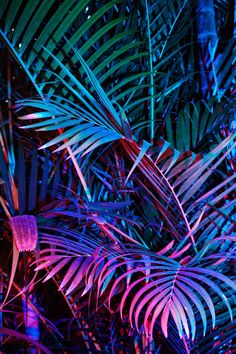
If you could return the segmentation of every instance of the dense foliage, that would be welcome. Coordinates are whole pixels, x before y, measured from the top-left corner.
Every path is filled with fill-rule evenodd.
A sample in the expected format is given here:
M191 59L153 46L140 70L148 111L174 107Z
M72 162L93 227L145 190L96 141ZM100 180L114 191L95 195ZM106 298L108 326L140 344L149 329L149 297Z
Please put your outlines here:
M0 352L5 353L202 353L232 353L236 351L235 214L236 141L235 96L235 2L228 0L111 0L98 1L86 0L8 0L0 2L0 49L1 53L0 90L0 215L1 223L0 270Z

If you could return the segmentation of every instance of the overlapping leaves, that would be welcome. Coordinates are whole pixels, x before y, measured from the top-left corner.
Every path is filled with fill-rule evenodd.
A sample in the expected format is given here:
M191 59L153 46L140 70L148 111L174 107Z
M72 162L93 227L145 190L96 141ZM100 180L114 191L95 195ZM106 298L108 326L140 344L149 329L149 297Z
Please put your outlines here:
M196 330L199 316L202 322L203 336L207 330L207 325L211 322L214 329L216 321L216 304L221 301L232 320L231 298L236 290L236 284L226 276L209 268L204 267L183 265L175 260L175 253L171 258L137 248L112 245L105 247L91 239L81 235L76 241L44 234L41 243L50 243L51 247L41 251L41 258L35 261L38 270L46 268L50 269L45 280L49 279L66 266L67 270L62 279L60 289L66 289L67 294L82 286L84 290L79 293L83 295L96 288L98 301L108 301L108 306L112 309L114 303L117 307L117 302L112 299L119 293L121 297L119 307L121 318L128 309L130 323L134 328L139 329L143 323L147 335L152 336L156 321L160 321L163 334L168 335L168 324L171 316L177 327L180 337L185 333L188 337L195 338ZM212 301L213 294L218 298L217 303Z
M130 324L139 329L143 322L148 335L158 320L166 336L172 318L182 338L184 333L193 339L200 319L204 335L211 318L214 328L217 306L219 299L231 318L231 295L235 290L235 283L220 273L227 261L235 258L233 211L235 207L235 200L232 196L235 189L235 176L226 176L218 169L235 147L235 135L231 134L205 156L195 155L190 152L184 154L172 149L166 141L156 156L151 152L155 145L148 151L149 143L136 143L145 135L140 128L134 142L126 115L132 120L138 116L138 127L142 118L147 126L146 111L150 111L154 134L155 123L154 113L166 114L170 140L175 126L166 113L176 109L171 102L177 103L178 89L187 78L185 64L184 51L181 44L191 24L185 10L190 8L187 1L170 1L162 6L163 2L150 1L143 24L145 38L147 19L149 14L149 53L144 51L135 28L141 17L133 2L109 1L101 7L98 2L86 1L65 1L57 8L55 0L37 1L5 1L0 4L1 37L27 74L42 99L26 99L21 104L31 110L24 118L30 122L30 127L49 132L57 129L61 134L44 144L45 148L57 144L57 151L72 146L74 155L82 153L88 154L102 144L120 139L119 147L114 153L118 168L122 158L126 153L128 170L123 167L119 169L122 191L118 190L112 196L114 205L120 198L120 192L129 193L125 188L126 183L131 185L136 198L142 198L140 187L148 194L147 200L161 226L159 238L166 236L180 241L174 251L163 257L173 247L173 239L161 252L153 253L133 244L139 244L128 227L124 233L125 216L119 214L121 222L117 222L118 216L111 223L99 216L107 213L107 206L101 203L82 210L78 204L80 192L74 202L79 211L55 204L53 209L45 207L40 216L48 218L55 216L67 222L69 217L73 218L73 226L83 228L83 232L63 230L58 227L41 235L41 251L36 262L38 270L46 269L46 281L60 273L59 287L67 295L76 292L82 294L91 293L96 287L98 298L108 295L111 309L116 306L116 293L121 293L120 314L124 316L124 312L128 307ZM176 124L176 136L173 140L178 150L187 150L195 145L211 127L216 117L211 106L203 115L193 103L187 103ZM232 40L223 53L212 58L215 74L214 94L221 98L231 84L234 53ZM103 188L99 192L93 183L95 200L107 195L116 188L117 184L107 170L110 160L104 158L106 166L93 167L92 171L103 182ZM15 211L16 198L12 201L12 171L8 174L14 164L2 163L1 168L6 198L3 204ZM30 211L34 210L36 199L36 157L31 157L30 200L33 195ZM50 170L46 159L40 190L41 200L45 198ZM25 185L23 168L20 178L16 180L23 194L19 193L20 213L24 212ZM87 224L92 221L101 232L94 237L88 233ZM123 103L118 113L110 99ZM54 196L60 179L55 173ZM175 93L165 108L165 96ZM220 174L219 182L207 183ZM219 273L212 270L217 264L221 266ZM133 241L132 247L124 247L127 242ZM21 165L25 157L20 154ZM148 63L148 58L155 63ZM85 219L85 224L78 224Z
M185 155L175 150L170 149L168 143L164 143L162 148L155 161L146 154L140 162L138 168L150 185L143 183L143 179L137 175L138 181L150 195L153 201L158 207L158 209L165 218L171 230L172 234L178 239L180 236L192 239L193 244L195 243L193 235L196 231L201 229L205 224L210 222L209 210L214 213L216 212L206 204L210 201L213 206L223 198L235 188L235 183L233 175L226 179L216 187L208 189L205 193L201 192L203 186L212 174L224 160L236 144L234 135L228 137L217 146L208 154L203 157L191 154ZM125 151L134 162L137 158L138 154L138 147L125 142ZM233 210L229 208L235 206L235 200L228 207L228 211ZM222 190L217 197L213 197L215 192ZM205 220L205 212L208 211L208 215ZM196 200L192 204L191 200Z

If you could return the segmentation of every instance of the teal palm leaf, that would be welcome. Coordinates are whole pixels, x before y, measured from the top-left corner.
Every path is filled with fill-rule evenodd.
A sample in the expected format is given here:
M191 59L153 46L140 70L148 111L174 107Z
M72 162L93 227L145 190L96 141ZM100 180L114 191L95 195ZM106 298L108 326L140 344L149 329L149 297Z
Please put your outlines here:
M127 81L117 83L117 78L130 66L130 87L135 87L137 80L137 66L135 62L139 63L140 59L145 54L140 52L141 44L136 35L137 31L132 28L130 16L127 16L126 4L118 0L112 0L103 6L99 6L92 1L86 0L64 2L59 6L56 0L39 2L41 1L16 2L13 0L1 6L0 10L1 26L0 36L24 70L35 87L38 94L42 97L55 91L54 87L49 87L43 83L54 80L53 72L57 72L64 79L65 74L58 64L57 60L51 56L49 52L53 53L60 62L66 57L70 56L71 65L65 64L69 70L72 66L78 68L78 59L75 53L71 53L71 45L79 47L81 55L86 57L89 65L95 70L98 79L102 84L106 79L106 86L113 90L113 95L117 90L121 91L122 84L127 86ZM122 46L122 50L116 51L118 46ZM27 27L25 18L29 19ZM80 66L80 74L84 72ZM70 44L66 42L65 37L69 40ZM44 71L50 67L51 71ZM43 47L48 48L46 52Z

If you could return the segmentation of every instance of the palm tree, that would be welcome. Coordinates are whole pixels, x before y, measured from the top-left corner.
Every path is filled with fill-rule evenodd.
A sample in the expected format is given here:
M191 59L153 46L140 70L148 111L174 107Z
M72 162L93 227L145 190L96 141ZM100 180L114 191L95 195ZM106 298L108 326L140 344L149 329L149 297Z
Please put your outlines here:
M0 156L2 241L1 254L1 306L0 329L1 351L22 350L30 352L60 352L155 353L223 352L226 347L235 348L235 185L235 135L230 127L235 115L235 101L233 65L235 60L235 39L222 36L222 28L230 26L229 5L221 1L123 1L30 1L9 0L0 4L2 68L1 85L2 96L1 107ZM212 84L205 87L206 79Z

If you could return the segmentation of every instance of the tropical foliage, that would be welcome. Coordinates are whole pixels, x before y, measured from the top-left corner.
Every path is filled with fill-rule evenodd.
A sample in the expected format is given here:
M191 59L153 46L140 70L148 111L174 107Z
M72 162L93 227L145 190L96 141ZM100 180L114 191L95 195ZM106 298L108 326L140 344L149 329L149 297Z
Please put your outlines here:
M0 2L1 97L0 116L0 199L1 236L0 349L2 353L81 353L232 353L236 350L235 215L236 165L235 74L235 39L233 1L143 0L108 1L72 0L9 0Z

